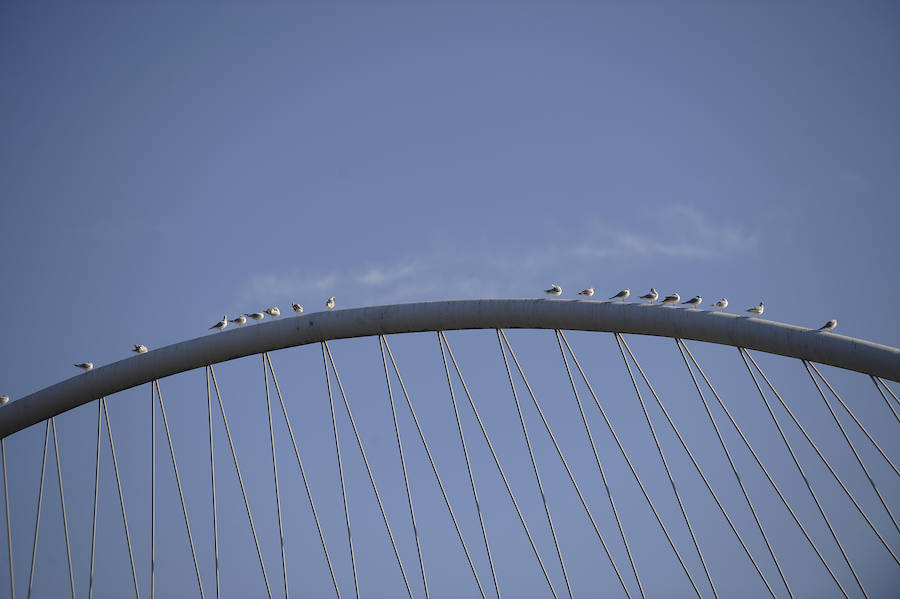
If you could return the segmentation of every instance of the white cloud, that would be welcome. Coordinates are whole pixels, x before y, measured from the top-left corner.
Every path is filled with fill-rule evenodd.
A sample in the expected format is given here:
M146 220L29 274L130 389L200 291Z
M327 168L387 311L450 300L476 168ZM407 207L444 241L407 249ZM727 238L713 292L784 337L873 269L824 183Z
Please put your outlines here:
M430 299L477 297L502 297L516 294L524 282L546 277L550 273L563 279L575 279L596 269L598 262L627 259L634 261L666 260L699 261L724 261L739 255L753 252L757 246L757 237L737 226L712 222L708 217L692 206L674 205L651 215L639 229L597 222L585 225L581 231L568 232L567 237L582 240L571 244L559 243L526 247L512 246L457 245L411 253L383 263L370 263L360 267L321 273L268 273L251 275L239 291L239 300L249 304L264 304L276 298L291 298L298 294L328 296L352 296L354 305L361 305Z

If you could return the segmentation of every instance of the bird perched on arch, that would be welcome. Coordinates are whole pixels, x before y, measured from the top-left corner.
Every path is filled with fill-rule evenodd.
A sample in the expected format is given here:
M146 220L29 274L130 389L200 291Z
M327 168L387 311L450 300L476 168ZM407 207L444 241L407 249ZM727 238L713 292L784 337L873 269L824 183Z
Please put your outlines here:
M757 316L761 316L764 312L765 307L764 306L764 302L761 301L757 306L753 306L747 309L746 312L750 313Z
M145 345L139 344L134 344L132 351L131 349L132 352L140 354L147 353L148 349Z
M693 307L699 306L702 301L702 296L698 295L681 303L684 305L687 305Z
M594 295L594 288L590 287L578 292L578 296L579 295L586 297L590 297Z
M558 285L554 283L549 289L544 290L545 293L552 296L560 296L562 293L562 288Z
M245 315L240 315L234 319L232 319L228 322L231 322L239 326L239 327L246 323L247 319Z
M86 371L90 371L93 367L93 363L91 362L85 362L81 363L78 363L74 364L74 366L86 372Z
M0 405L6 405L9 401L9 396L7 395L0 395Z
M828 321L822 326L817 330L821 331L831 331L835 329L837 325L837 319L832 319Z
M631 292L629 288L627 288L622 290L615 295L609 298L611 300L620 300L623 302L628 298Z
M261 312L256 312L254 313L246 313L245 316L253 320L254 320L258 321L263 319L265 315Z
M291 304L292 310L298 314L301 314L303 311L303 307L299 304L292 301Z
M711 305L715 308L721 311L728 307L728 300L725 298L723 298Z
M639 298L645 300L652 304L658 299L659 295L658 291L652 287L648 293Z
M333 309L335 305L336 299L333 295L332 297L328 298L328 299L325 304L327 309Z
M209 327L209 331L215 329L221 331L226 327L228 322L227 315L223 315L222 320Z
M273 306L266 309L265 312L267 314L274 318L276 318L280 315L280 311L278 307L274 306Z
M667 296L662 300L661 305L666 305L675 304L679 302L681 298L677 291L674 293Z

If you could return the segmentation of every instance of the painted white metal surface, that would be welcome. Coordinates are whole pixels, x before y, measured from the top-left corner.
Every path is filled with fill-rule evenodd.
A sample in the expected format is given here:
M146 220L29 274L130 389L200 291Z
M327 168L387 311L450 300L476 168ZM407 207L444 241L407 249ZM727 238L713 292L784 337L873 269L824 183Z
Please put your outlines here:
M602 301L543 299L480 299L397 304L311 313L214 333L150 351L83 373L10 403L0 411L0 438L91 401L170 375L258 353L327 340L388 334L443 330L511 328L554 329L613 332L671 337L735 346L817 362L900 382L900 349L831 333L821 332L764 319L704 310L644 304Z

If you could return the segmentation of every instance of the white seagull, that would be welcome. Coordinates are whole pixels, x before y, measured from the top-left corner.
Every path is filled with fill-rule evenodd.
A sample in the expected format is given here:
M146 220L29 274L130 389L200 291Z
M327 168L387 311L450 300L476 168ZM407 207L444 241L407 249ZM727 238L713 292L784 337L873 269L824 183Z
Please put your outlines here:
M764 314L764 303L760 301L759 305L749 308L745 311L758 316Z
M665 305L674 304L678 303L681 299L679 294L676 292L667 296L662 300L661 305Z
M264 318L264 314L260 312L255 312L257 313L249 313L245 314L245 316L253 320L260 320Z
M835 329L837 325L837 319L832 319L827 322L821 327L817 330L822 331L831 331Z
M213 325L214 326L209 327L209 330L215 329L220 331L224 329L227 325L228 321L227 319L227 315L223 315L222 320Z
M728 305L728 300L725 298L723 298L711 305L714 307L720 310L720 311L725 309Z
M650 292L640 297L640 298L645 300L652 304L658 299L659 295L658 291L654 288L651 288Z
M626 288L621 291L608 299L613 300L619 299L624 302L629 296L631 292L629 288Z
M327 300L325 306L329 309L333 309L335 305L336 298L333 296Z
M698 295L691 299L684 302L682 302L682 304L694 307L694 306L698 306L700 305L702 301L702 297Z
M291 302L292 310L299 314L303 312L303 308L301 305L297 303Z
M278 318L276 317L280 316L280 311L278 307L274 306L273 306L266 309L265 313L273 317L274 318Z
M140 354L147 353L148 349L145 345L139 344L134 344L132 351Z
M543 291L548 294L552 296L559 296L562 292L562 288L556 284L552 284L550 288Z
M578 295L589 297L593 296L594 292L594 288L590 287L578 292Z
M93 363L91 362L84 362L82 363L78 363L74 364L74 366L83 370L84 371L88 371L92 369L93 367Z
M229 321L235 324L236 324L240 327L241 326L247 322L247 319L245 315L240 315L236 318Z
M4 405L8 403L9 401L9 396L7 395L0 395L0 405Z

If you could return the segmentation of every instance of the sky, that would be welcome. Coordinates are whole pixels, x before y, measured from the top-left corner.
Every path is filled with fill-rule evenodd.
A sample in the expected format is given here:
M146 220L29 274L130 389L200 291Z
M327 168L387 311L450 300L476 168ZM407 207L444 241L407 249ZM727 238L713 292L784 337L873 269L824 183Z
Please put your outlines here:
M0 311L0 391L14 400L76 374L73 362L111 363L125 357L134 342L159 347L201 335L221 317L296 301L315 312L334 294L339 308L440 299L538 296L553 282L567 295L591 285L603 299L624 288L729 300L735 313L764 300L770 319L813 328L837 317L840 333L898 347L900 327L896 314L900 162L900 10L890 2L690 3L485 2L397 3L1 3L0 8ZM272 354L277 373L294 395L316 397L316 421L302 412L328 493L328 541L339 554L342 594L352 596L340 503L333 503L334 465L319 347ZM79 595L86 594L96 402L58 418L63 454L79 465L63 478L76 516L70 516ZM163 395L188 423L173 427L195 493L188 510L207 510L208 455L203 371L163 383ZM25 593L43 429L36 426L8 440L18 593ZM110 399L111 417L122 422L122 461L135 478L123 484L134 500L142 561L147 562L147 387ZM479 453L487 504L495 504L506 552L502 582L510 596L547 596L487 454ZM359 551L366 596L396 596L402 589L361 464L352 463L372 539ZM237 522L222 560L248 569L222 589L249 596L263 592L229 463L224 436L215 450L231 503L223 511ZM434 596L469 580L423 457L415 457L435 534ZM510 400L493 332L451 335L475 383ZM385 393L377 342L371 339L334 345L353 397ZM645 557L660 573L646 584L690 597L690 590L633 490L622 490L636 526L646 526ZM264 414L231 397L236 435L260 488L271 485ZM433 335L392 340L418 386L448 400ZM35 597L68 592L58 521L47 515L41 537ZM131 583L116 522L116 487L106 486L109 550L96 596L116 596ZM900 581L900 570L860 531L855 557L870 563L863 575L872 596L883 596ZM865 377L831 373L854 391L889 453L900 449L883 403ZM654 358L655 377L693 391L668 340L634 339L632 348ZM332 593L315 542L304 543L292 593ZM611 361L618 378L604 388L635 400L610 337L574 335L579 347ZM235 395L260 393L258 356L219 367ZM727 381L741 376L740 394L760 401L733 349L701 348ZM167 596L195 596L190 561L159 564ZM537 370L556 345L551 332L509 338ZM266 564L275 592L280 583L277 525L263 508ZM533 528L543 526L540 498L528 484L527 453L508 451L521 474ZM174 554L185 557L179 507L168 477L165 506ZM588 557L571 558L584 596L617 583L610 573L592 580ZM584 520L566 530L570 544L602 560ZM660 495L668 492L648 435L633 449L645 458ZM405 497L395 462L383 462L397 503L390 519L402 522ZM801 389L803 368L764 357L789 389ZM583 444L578 457L600 513L603 495ZM393 449L389 418L367 436L387 457ZM468 500L464 465L454 453L451 471L460 505ZM720 584L752 579L753 571L720 562ZM900 485L892 473L878 470L890 503L900 505ZM792 565L795 578L823 576L812 557ZM547 474L563 488L569 483L546 443ZM508 402L499 437L521 444ZM415 579L417 559L402 525L405 568ZM581 509L571 492L559 499L562 522ZM549 389L569 391L557 365L544 375ZM210 597L210 541L203 539L201 567ZM835 457L851 471L853 456L833 437ZM479 528L468 505L465 530L476 547ZM728 531L719 526L708 535L737 552ZM313 540L307 512L290 517ZM841 521L851 536L861 529L849 510ZM237 434L242 426L255 427L265 444ZM285 444L279 458L293 477L291 448ZM351 429L342 430L346 453L355 451ZM149 571L141 564L142 594L149 596ZM303 506L302 486L293 479L294 505ZM456 447L449 428L436 448ZM748 416L774 444L777 433ZM553 566L553 545L543 545L545 562ZM452 413L433 412L435 428ZM677 523L677 508L669 498L666 511ZM59 511L50 485L44 500ZM257 490L257 503L269 502L271 493ZM817 400L806 379L804 401ZM826 432L821 411L809 417ZM561 573L553 568L554 585L563 590ZM819 593L836 592L823 577ZM129 436L145 446L124 449ZM641 418L633 403L624 418ZM900 529L887 542L900 548ZM858 494L872 493L861 477Z

